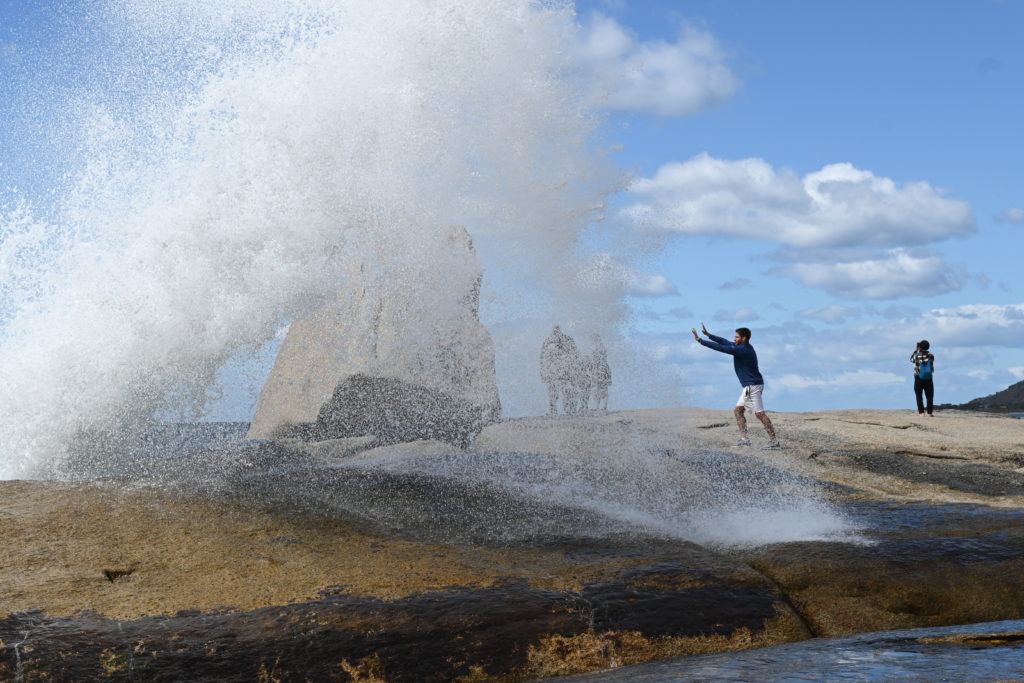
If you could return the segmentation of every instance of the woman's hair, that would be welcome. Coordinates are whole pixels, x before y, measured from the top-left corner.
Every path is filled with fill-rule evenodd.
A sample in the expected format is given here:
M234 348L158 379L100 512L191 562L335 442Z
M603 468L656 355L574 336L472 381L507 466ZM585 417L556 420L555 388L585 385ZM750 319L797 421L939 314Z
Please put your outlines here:
M917 345L920 350L925 351L929 350L930 346L929 342L926 340L921 340Z

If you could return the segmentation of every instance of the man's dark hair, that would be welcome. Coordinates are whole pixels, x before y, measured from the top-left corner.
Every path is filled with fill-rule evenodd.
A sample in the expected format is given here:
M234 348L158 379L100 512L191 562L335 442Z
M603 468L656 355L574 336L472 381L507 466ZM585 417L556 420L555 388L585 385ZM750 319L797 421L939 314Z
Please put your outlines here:
M750 329L745 327L736 328L735 332L744 338L749 340L751 337L751 333Z
M930 345L928 341L927 340L923 340L918 343L918 347L923 351L928 351L930 347Z

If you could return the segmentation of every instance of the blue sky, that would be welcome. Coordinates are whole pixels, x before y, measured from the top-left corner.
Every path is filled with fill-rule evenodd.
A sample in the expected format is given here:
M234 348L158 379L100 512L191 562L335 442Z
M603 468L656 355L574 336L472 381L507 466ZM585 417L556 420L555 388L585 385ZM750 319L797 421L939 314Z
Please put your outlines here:
M601 136L633 178L628 190L611 197L607 222L621 232L660 236L665 245L637 267L632 279L634 322L630 335L666 376L679 377L689 404L728 408L738 390L728 359L694 344L688 330L702 321L724 337L740 324L751 328L768 384L766 405L774 410L913 407L909 356L917 339L928 338L937 357L936 401L962 402L1024 379L1024 287L1016 276L1024 239L1024 47L1024 3L1018 0L813 2L580 0L576 6L581 31L573 56L593 81L607 120ZM67 170L54 125L36 126L32 120L53 115L46 104L69 97L105 74L84 68L98 58L74 18L97 4L0 1L0 117L10 124L0 128L0 188L16 187L39 204ZM612 408L643 402L612 393Z
M636 175L631 191L612 199L625 220L676 236L644 266L649 292L633 299L640 338L685 379L691 403L717 408L733 399L735 389L728 360L693 344L688 328L702 321L726 337L738 325L751 327L767 381L769 407L784 410L912 406L908 357L918 339L928 337L938 358L937 401L959 402L996 391L1024 378L1024 297L1017 273L1024 240L1024 43L1024 2L602 2L577 3L584 31L629 38L618 60L634 69L656 69L675 50L675 72L666 67L649 79L663 95L674 91L666 81L677 78L704 84L669 103L632 86L635 107L612 93L607 136L623 146L616 159ZM809 209L806 188L827 168L828 202Z

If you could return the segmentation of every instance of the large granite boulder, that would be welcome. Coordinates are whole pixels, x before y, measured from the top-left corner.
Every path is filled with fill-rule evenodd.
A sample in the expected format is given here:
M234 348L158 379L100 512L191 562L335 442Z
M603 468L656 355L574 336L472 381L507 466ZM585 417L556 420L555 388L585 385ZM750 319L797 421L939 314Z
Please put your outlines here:
M501 416L495 372L493 342L477 316L482 275L469 235L464 228L454 227L423 243L418 258L384 259L349 265L348 283L344 290L310 315L293 320L260 397L248 435L249 439L264 439L297 434L344 436L371 433L387 440L449 437L444 440L459 442ZM427 420L434 428L428 435L412 428L409 419ZM430 396L428 405L414 410L412 402ZM385 424L387 435L371 431ZM397 423L386 416L403 415ZM332 425L332 415L343 419Z
M332 396L321 408L314 423L279 428L280 436L295 437L310 441L321 441L363 436L375 436L381 445L433 439L466 448L487 424L493 422L495 415L488 408L453 396L442 391L408 383L398 379L355 375L346 378L336 387Z

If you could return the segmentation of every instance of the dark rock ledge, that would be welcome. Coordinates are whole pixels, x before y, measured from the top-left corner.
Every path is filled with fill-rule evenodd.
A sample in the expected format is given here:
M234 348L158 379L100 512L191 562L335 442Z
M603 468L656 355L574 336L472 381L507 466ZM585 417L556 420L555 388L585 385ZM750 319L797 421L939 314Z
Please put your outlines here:
M652 659L797 640L808 636L801 623L770 585L692 572L675 563L663 563L624 573L619 581L589 584L577 593L534 589L524 580L512 580L486 588L454 587L392 601L327 593L319 600L236 613L184 611L175 616L117 620L91 614L53 619L34 611L13 614L0 621L0 679L30 681L194 681L198 675L205 681L391 681L514 680L591 670Z

